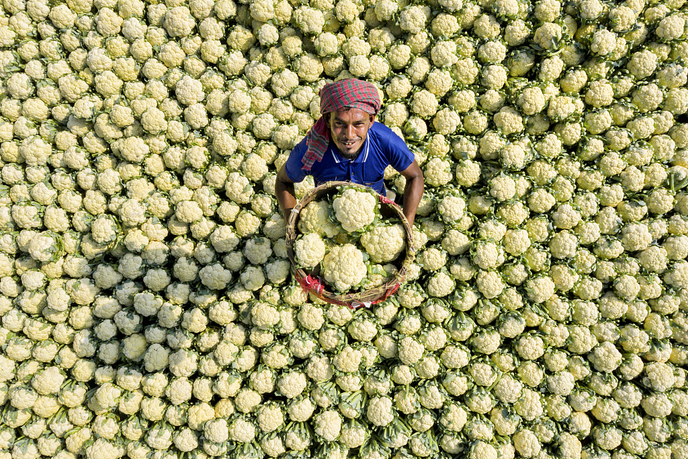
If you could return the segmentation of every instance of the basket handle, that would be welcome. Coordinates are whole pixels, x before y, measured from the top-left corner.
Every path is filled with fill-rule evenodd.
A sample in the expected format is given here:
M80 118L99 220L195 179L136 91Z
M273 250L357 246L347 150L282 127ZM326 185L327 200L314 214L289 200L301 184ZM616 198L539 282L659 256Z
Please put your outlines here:
M386 300L396 292L399 288L402 283L398 282L386 290L384 294L379 298L373 301L369 302L364 302L356 300L353 300L347 303L350 309L356 310L362 307L369 308L373 305L378 304Z
M353 310L356 310L363 307L368 308L373 304L376 304L376 300L375 302L362 302L357 300L353 300L347 303L346 303L349 308Z
M317 294L321 294L325 288L319 279L309 274L305 276L301 276L297 275L297 279L299 283L304 290L308 292L312 291Z
M396 205L396 203L392 200L383 195L379 195L379 198L381 202L388 205L392 205L392 204Z
M394 294L399 288L401 284L402 283L398 282L395 284L386 291L385 294L378 299L372 302L372 304L377 304L386 300Z
M337 181L323 183L308 192L296 205L291 211L288 216L286 242L287 255L294 269L295 278L306 293L312 293L322 300L332 304L344 305L354 310L363 307L367 308L386 300L398 290L406 270L406 264L411 263L415 253L415 248L412 244L413 236L412 228L409 224L400 206L390 199L378 193L378 198L380 202L391 207L397 214L405 229L407 249L407 258L395 277L396 283L385 290L382 296L372 301L363 301L356 299L346 299L356 295L337 296L327 291L327 286L321 278L307 274L305 270L296 267L293 244L296 238L296 226L300 211L323 191L342 186L351 186L367 188L363 185L349 182ZM379 290L374 292L377 294Z

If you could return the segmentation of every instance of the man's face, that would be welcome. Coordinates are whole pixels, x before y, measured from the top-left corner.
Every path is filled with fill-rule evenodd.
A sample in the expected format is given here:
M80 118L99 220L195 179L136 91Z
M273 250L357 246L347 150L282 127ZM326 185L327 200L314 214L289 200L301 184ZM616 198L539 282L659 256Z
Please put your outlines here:
M329 122L330 126L332 139L340 153L347 159L355 159L361 151L367 136L368 131L375 120L375 115L369 114L362 110L353 108L348 109L344 108L331 113Z

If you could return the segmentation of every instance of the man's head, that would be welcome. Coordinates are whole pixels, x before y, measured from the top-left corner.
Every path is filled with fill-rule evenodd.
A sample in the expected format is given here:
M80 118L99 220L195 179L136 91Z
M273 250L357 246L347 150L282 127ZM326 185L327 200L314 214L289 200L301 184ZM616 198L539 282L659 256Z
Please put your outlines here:
M328 122L332 140L342 156L348 159L355 159L361 151L367 137L368 132L375 120L375 115L356 108L344 107L330 113Z
M381 107L381 100L379 90L375 84L351 78L325 84L320 91L320 111L322 115L307 134L307 142L308 148L302 160L304 170L310 170L314 163L321 160L327 149L330 140L334 140L335 145L345 157L356 157L360 151L367 136L368 131Z

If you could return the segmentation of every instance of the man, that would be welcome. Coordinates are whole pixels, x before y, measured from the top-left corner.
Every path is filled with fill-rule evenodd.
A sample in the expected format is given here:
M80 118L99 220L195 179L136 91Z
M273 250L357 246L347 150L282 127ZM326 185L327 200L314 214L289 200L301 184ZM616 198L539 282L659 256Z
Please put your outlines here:
M308 175L313 175L316 185L329 181L349 181L369 186L382 195L386 192L383 180L385 168L390 164L406 178L403 200L403 211L409 223L413 225L418 205L423 193L424 182L421 170L404 141L389 128L375 120L381 106L378 90L374 84L355 79L344 79L324 86L320 92L320 102L321 116L305 137L292 151L287 161L278 173L275 193L286 220L296 203L293 184L301 181Z

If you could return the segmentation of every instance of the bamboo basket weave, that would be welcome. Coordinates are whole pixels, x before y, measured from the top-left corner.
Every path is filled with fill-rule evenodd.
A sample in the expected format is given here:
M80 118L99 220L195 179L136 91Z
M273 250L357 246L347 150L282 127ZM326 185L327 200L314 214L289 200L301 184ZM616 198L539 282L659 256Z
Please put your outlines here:
M345 305L353 309L365 307L384 301L396 292L405 278L408 268L415 258L415 250L412 243L413 237L412 228L404 215L400 206L382 195L378 195L382 208L386 207L394 213L400 220L404 227L406 235L406 242L405 257L401 263L397 260L396 264L398 269L397 273L385 283L377 287L360 292L343 294L339 295L329 290L328 284L318 276L302 268L297 267L295 260L294 248L300 211L312 201L327 195L336 193L341 186L354 187L369 190L368 187L350 182L338 181L330 181L322 184L308 192L297 204L292 210L287 222L286 235L286 241L287 255L293 266L296 279L305 291L313 294L324 301L335 304Z

